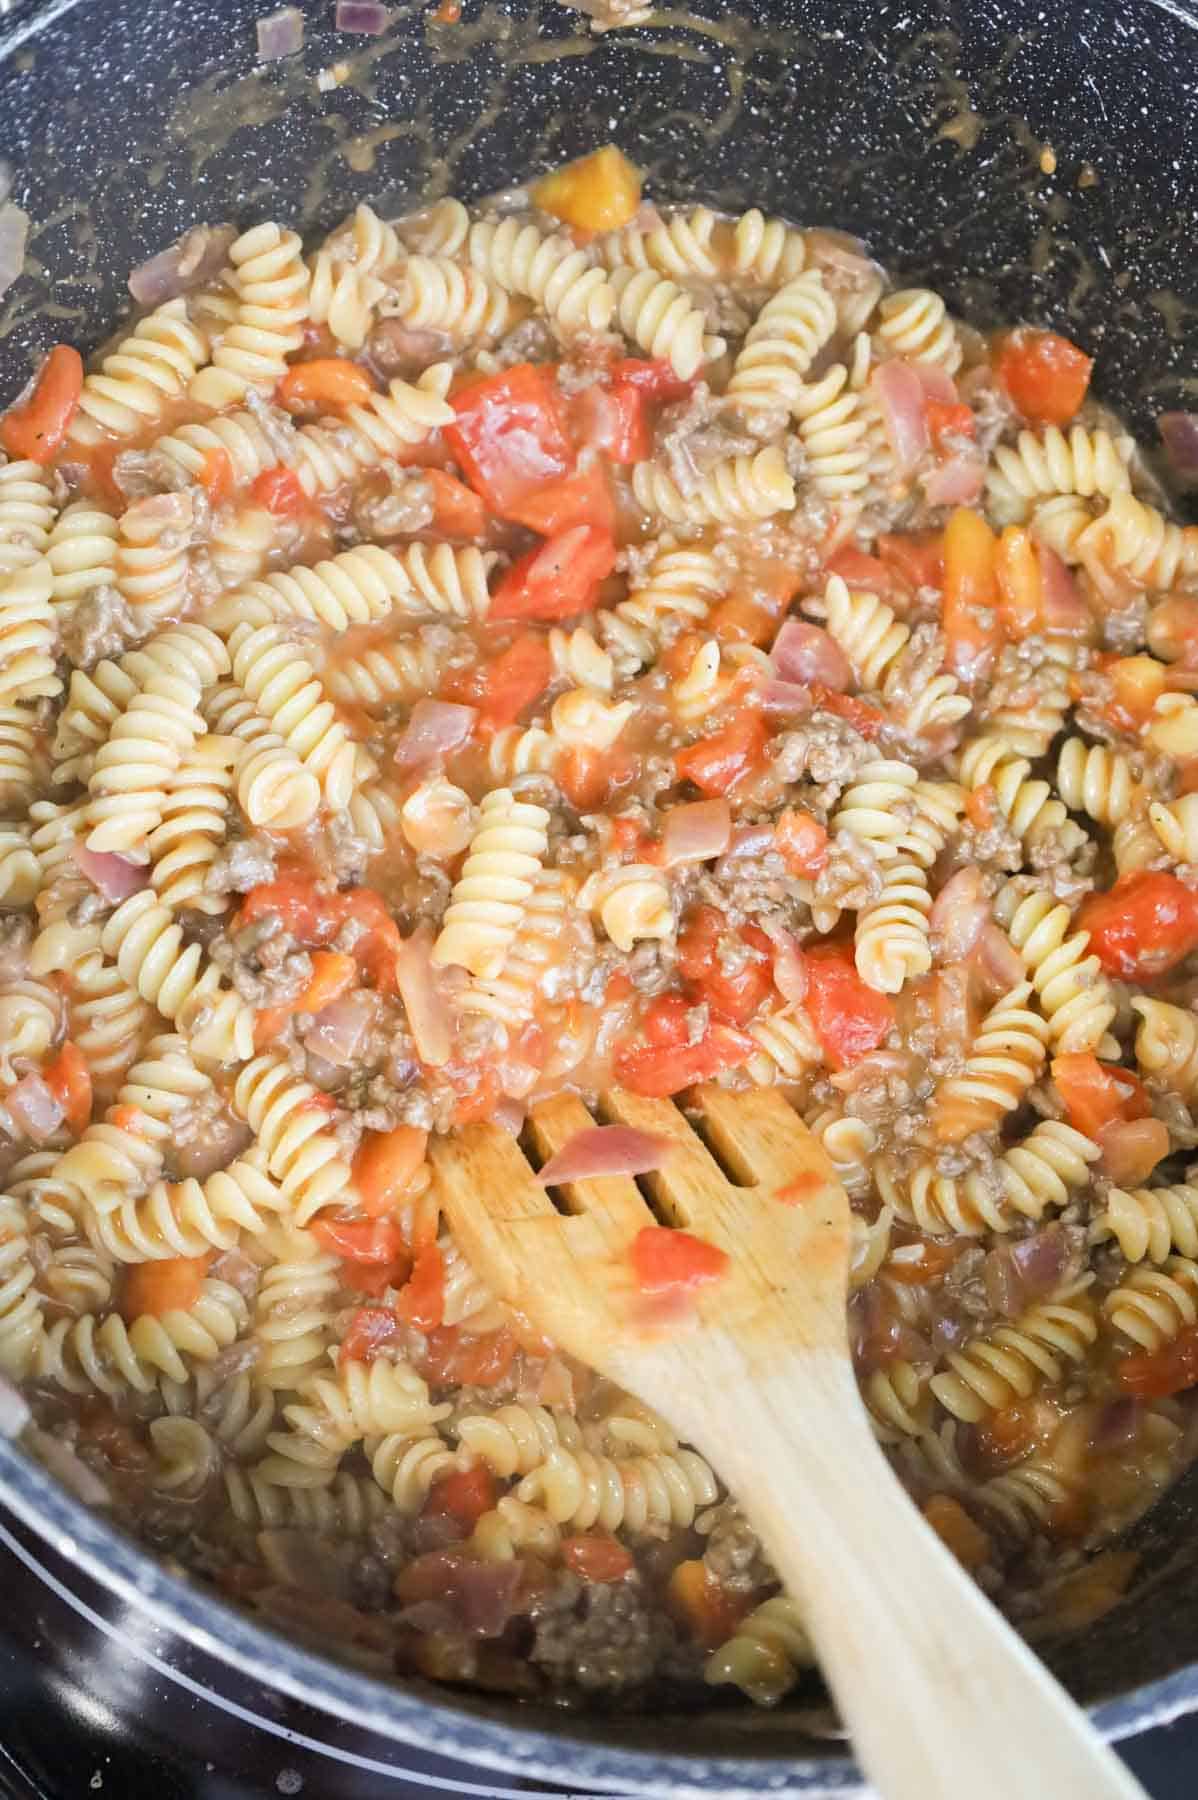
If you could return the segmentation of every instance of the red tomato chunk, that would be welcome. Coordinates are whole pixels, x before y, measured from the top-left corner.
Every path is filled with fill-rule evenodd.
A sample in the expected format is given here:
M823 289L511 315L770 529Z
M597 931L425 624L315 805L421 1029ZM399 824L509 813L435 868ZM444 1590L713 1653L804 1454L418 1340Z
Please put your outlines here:
M1149 980L1168 972L1198 947L1198 896L1177 877L1165 871L1143 871L1120 879L1109 892L1090 895L1079 911L1077 924L1090 933L1091 946L1107 973L1129 980Z
M638 1288L645 1296L673 1296L689 1293L722 1278L730 1264L726 1253L714 1245L686 1231L651 1225L639 1231L630 1248L629 1254Z

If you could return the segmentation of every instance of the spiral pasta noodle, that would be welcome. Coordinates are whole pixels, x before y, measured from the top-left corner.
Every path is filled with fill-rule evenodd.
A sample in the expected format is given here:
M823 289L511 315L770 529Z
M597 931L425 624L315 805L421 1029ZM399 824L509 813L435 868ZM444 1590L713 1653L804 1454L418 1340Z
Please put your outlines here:
M38 561L48 548L57 510L47 474L39 464L28 460L15 460L0 466L0 580Z
M559 1444L519 1485L516 1498L542 1506L554 1521L584 1531L596 1526L607 1531L623 1529L636 1533L657 1522L689 1527L698 1509L715 1501L719 1490L710 1468L696 1452L686 1450L628 1459L622 1463L585 1451L573 1452Z
M103 507L91 501L79 500L64 507L48 535L46 553L53 579L52 600L55 608L71 606L97 587L116 585L118 529L116 518Z
M1098 1323L1084 1297L1045 1303L1023 1314L1010 1325L1000 1327L947 1355L948 1370L931 1378L931 1391L953 1416L972 1423L1033 1393L1040 1384L1060 1381L1066 1364L1081 1362L1098 1334Z
M1159 1267L1138 1267L1132 1270L1123 1283L1109 1293L1103 1303L1104 1315L1117 1330L1151 1354L1173 1339L1183 1329L1198 1323L1198 1262L1183 1255L1172 1255Z
M52 604L53 578L48 558L40 556L0 576L0 705L56 697L63 685L56 671L57 625Z
M892 354L917 362L925 362L944 369L947 374L954 375L961 365L963 352L955 329L942 299L930 290L919 287L895 292L882 298L879 308L878 341Z
M737 356L726 392L729 402L747 412L795 411L804 393L803 382L817 355L836 331L836 306L818 270L809 270L782 286L763 308L748 333Z
M956 1142L977 1131L991 1128L1019 1104L1027 1090L1039 1076L1045 1060L1048 1029L1046 1022L1030 1008L1031 983L1019 983L994 1003L984 1019L960 1073L946 1079L936 1091L935 1112L937 1134L943 1141Z
M752 455L742 453L715 465L689 494L684 494L672 477L654 463L640 462L633 469L633 491L642 510L660 515L673 524L697 525L709 522L731 524L767 518L790 508L794 502L794 483L780 448L770 445Z
M151 311L85 381L69 432L71 442L88 447L112 438L128 438L158 420L169 405L184 395L209 356L208 337L189 319L186 300L182 297L169 300Z
M618 303L616 294L602 269L593 265L587 253L578 249L564 235L545 236L533 225L506 218L498 223L478 222L470 225L464 248L470 266L512 294L525 297L544 309L553 325L567 337L584 331L603 332L611 323Z
M546 851L548 815L543 807L518 801L510 789L502 788L490 791L481 802L476 830L432 953L435 964L458 964L478 978L490 979L500 975Z
M301 346L303 324L308 315L309 272L303 260L298 235L273 223L264 223L242 234L229 249L230 263L236 275L237 301L235 320L213 350L211 362L192 378L187 389L193 401L218 409L242 400L248 389L270 390L286 370L286 358Z
M1052 1046L1059 1053L1094 1051L1101 1044L1116 1009L1097 957L1086 954L1090 940L1085 930L1070 934L1071 922L1068 907L1055 903L1051 895L1042 889L1022 897L1006 891L999 898L999 914L1015 947L1021 954L1049 1026Z
M1127 1261L1164 1264L1174 1252L1187 1259L1198 1259L1198 1188L1188 1182L1154 1189L1139 1188L1129 1192L1113 1186L1108 1192L1105 1207L1091 1225L1091 1236L1099 1241L1113 1237Z
M324 1125L325 1112L310 1105L318 1090L294 1075L286 1058L269 1052L247 1061L236 1077L232 1097L233 1108L253 1129L272 1176L278 1181L291 1209L295 1225L304 1226L326 1205L344 1203L353 1190L350 1170L339 1154L335 1139Z
M705 362L710 362L722 354L725 347L723 338L707 334L705 313L678 284L650 269L641 271L618 266L611 274L611 290L617 299L617 318L623 333L651 356L666 358L681 381L691 380Z
M237 626L229 638L233 677L278 733L284 745L319 782L325 805L344 809L350 798L358 763L356 747L324 692L311 662L297 649L285 629L274 625L256 627L247 623Z

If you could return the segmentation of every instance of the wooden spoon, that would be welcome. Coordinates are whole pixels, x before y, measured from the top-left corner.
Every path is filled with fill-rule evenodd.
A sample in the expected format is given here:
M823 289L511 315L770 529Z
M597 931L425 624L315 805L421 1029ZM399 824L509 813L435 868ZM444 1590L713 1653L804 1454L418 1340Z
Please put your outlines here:
M609 1175L564 1186L565 1215L557 1210L514 1139L498 1126L479 1123L433 1145L442 1201L464 1252L500 1295L567 1351L650 1404L715 1466L752 1524L801 1613L865 1771L887 1800L1143 1800L1142 1791L1069 1697L993 1607L911 1504L874 1440L857 1390L847 1345L846 1296L851 1232L848 1202L822 1149L782 1098L768 1089L738 1095L710 1087L691 1096L702 1138L674 1105L612 1090L601 1100L602 1117L670 1138L672 1150L648 1181L660 1218L724 1249L731 1261L722 1277L694 1291L685 1316L650 1325L627 1258L630 1242L655 1220L633 1179ZM533 1110L530 1126L537 1153L546 1158L595 1122L579 1100L564 1095Z

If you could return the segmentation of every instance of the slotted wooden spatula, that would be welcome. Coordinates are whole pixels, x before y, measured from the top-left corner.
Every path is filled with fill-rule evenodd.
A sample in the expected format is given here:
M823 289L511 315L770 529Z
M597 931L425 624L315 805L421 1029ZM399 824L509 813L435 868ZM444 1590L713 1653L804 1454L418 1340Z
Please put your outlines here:
M662 1219L720 1246L731 1260L721 1279L697 1290L688 1316L648 1326L627 1255L632 1239L655 1220L633 1179L613 1176L578 1181L563 1188L567 1214L559 1213L515 1141L499 1126L475 1124L433 1150L443 1203L465 1253L501 1296L569 1352L649 1403L708 1458L735 1495L800 1608L865 1771L887 1800L1143 1800L1142 1791L1045 1668L997 1613L910 1503L874 1440L858 1395L849 1356L845 1313L851 1224L847 1200L821 1148L777 1093L704 1089L693 1094L703 1138L673 1105L612 1090L601 1101L601 1117L669 1137L672 1151L648 1181ZM594 1122L579 1100L563 1096L534 1110L530 1125L538 1152L546 1158Z

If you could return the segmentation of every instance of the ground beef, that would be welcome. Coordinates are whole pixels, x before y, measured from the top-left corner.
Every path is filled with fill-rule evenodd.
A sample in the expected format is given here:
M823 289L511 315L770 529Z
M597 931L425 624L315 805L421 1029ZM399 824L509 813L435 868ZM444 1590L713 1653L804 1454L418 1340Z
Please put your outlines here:
M1094 887L1093 870L1098 846L1092 841L1075 850L1061 837L1067 826L1049 829L1028 848L1027 860L1056 898L1073 907Z
M172 1116L168 1157L172 1179L196 1178L200 1180L225 1167L252 1145L253 1133L245 1123L235 1117L224 1100L214 1089Z
M248 837L229 841L220 848L205 877L205 889L213 894L248 893L255 887L274 880L275 874L275 853L271 846L261 839Z
M246 391L244 405L251 412L278 461L292 467L296 461L297 429L290 415L283 409L268 402L252 385Z
M26 979L29 974L29 952L33 937L33 920L28 914L4 913L0 915L0 982L7 983Z
M115 659L144 634L144 628L135 620L118 590L108 585L101 585L87 592L70 610L60 627L61 650L73 665L89 670L104 658Z
M797 893L797 884L776 852L768 850L765 854L740 857L726 856L698 877L694 896L699 902L717 907L734 927L749 921L771 920L792 929L809 927L810 910Z
M418 470L407 471L393 462L384 462L372 478L355 492L352 509L353 523L364 541L384 542L401 535L418 532L432 525L435 509L431 485Z
M534 317L525 320L516 326L488 352L489 364L498 369L505 369L527 362L542 363L552 360L561 350L548 324L544 319Z
M181 490L190 484L191 476L173 458L158 450L142 451L129 450L120 452L113 462L113 478L116 486L123 496L131 502L162 493Z
M1128 605L1106 613L1102 620L1102 648L1125 655L1142 649L1146 641L1148 602L1143 595L1134 596Z
M261 1008L291 1002L303 992L311 978L311 958L307 951L297 947L276 913L268 912L229 935L221 933L208 948L213 961L228 977L237 993L255 1007Z
M769 747L774 772L788 784L804 779L841 790L849 784L859 768L875 754L873 748L849 722L829 713L817 711L810 720L779 735Z
M635 1574L615 1584L584 1584L569 1572L563 1572L536 1619L531 1659L556 1683L573 1683L588 1691L617 1691L646 1681L676 1637L675 1629L663 1613L651 1611Z
M726 1592L752 1593L776 1578L762 1549L758 1536L733 1499L727 1499L696 1519L696 1530L706 1539L702 1560L711 1575Z
M363 361L377 376L388 380L396 376L416 375L433 363L444 359L452 349L452 339L447 333L414 329L407 326L398 318L383 318L367 338Z
M738 454L753 454L759 446L756 439L736 428L728 417L724 397L713 395L706 382L698 381L685 400L663 408L655 432L655 451L684 496L692 494L714 465Z

